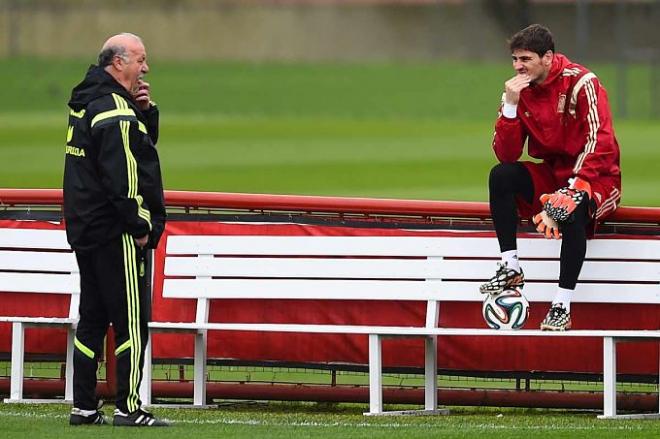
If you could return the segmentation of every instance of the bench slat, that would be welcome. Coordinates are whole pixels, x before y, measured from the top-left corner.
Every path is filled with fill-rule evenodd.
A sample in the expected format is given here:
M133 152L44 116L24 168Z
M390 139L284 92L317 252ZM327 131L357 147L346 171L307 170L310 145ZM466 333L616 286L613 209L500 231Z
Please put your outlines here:
M461 244L462 238L391 237L376 237L276 236L169 236L167 246L167 254L174 254L274 255L345 256L439 256L456 253L458 245L462 247L461 255L467 256L498 252L496 239L471 238ZM479 247L478 253L475 247Z
M64 249L71 250L66 238L66 232L63 230L49 230L27 229L18 229L0 228L0 248L23 248L46 249Z
M26 251L0 251L0 270L14 270L60 272L78 272L78 267L74 253L60 253L48 252Z
M611 284L607 283L595 284L578 283L571 303L613 303L636 304L660 304L660 284ZM484 297L478 290L479 282L457 282L449 281L442 284L442 292L437 300L452 301L482 301ZM531 302L551 302L555 296L557 286L556 282L527 282L523 289L524 296Z
M368 279L465 279L486 280L494 271L496 266L493 261L467 260L392 259L316 258L221 258L167 257L165 265L165 276L195 276L277 278L335 278ZM580 276L581 281L660 281L660 263L650 262L605 261L586 261ZM526 260L522 262L526 278L530 280L548 280L557 279L559 274L559 261Z
M167 257L165 265L165 276L205 276L228 277L273 277L284 278L289 277L346 278L425 279L431 277L438 277L440 273L446 271L440 263L424 259L343 259L321 258L314 259L306 258L207 258L185 257Z
M660 338L660 330L583 330L561 331L546 331L527 329L516 330L512 331L475 328L435 328L388 326L331 325L279 324L208 323L204 324L169 322L150 322L148 327L156 329L184 329L195 330L200 329L242 331L285 332L347 334L369 334L409 336L413 335L422 336L434 335L455 336L511 336L572 337L608 337L651 340Z
M482 301L484 296L478 292L479 282L403 281L339 280L293 280L215 279L168 279L164 280L163 298L187 298L194 299L199 297L221 299L321 299L344 300L430 300L463 301ZM634 285L624 284L578 284L573 302L608 303L639 303L660 304L660 286L651 284ZM549 302L553 299L556 289L556 282L551 283L527 283L523 291L529 301Z
M51 325L55 326L64 325L71 325L77 323L78 319L67 318L53 317L24 317L18 316L14 317L10 316L0 316L0 322L17 322L24 323L28 325L40 325L38 326L47 325L45 326Z
M167 254L193 255L202 254L229 255L280 255L333 256L421 256L486 257L499 258L500 254L496 238L486 237L382 237L254 236L209 236L182 235L168 237ZM660 240L596 239L589 241L587 248L587 258L598 259L611 259L660 260ZM518 240L520 258L555 258L559 256L560 242L553 240L527 238Z
M5 292L47 293L79 294L80 290L80 282L78 274L47 274L25 273L6 273L0 272L0 291Z
M230 279L165 279L162 297L189 298L205 297L210 298L241 298L264 299L270 298L307 299L331 299L398 300L428 300L437 294L438 287L429 282L405 281L383 281L319 280L272 280Z

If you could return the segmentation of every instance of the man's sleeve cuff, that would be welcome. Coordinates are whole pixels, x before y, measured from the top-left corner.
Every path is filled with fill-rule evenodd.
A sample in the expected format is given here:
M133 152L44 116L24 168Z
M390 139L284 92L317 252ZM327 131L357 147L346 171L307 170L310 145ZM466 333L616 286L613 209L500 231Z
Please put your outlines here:
M502 111L502 115L507 118L512 119L516 118L517 116L517 105L513 104L505 103L503 105Z

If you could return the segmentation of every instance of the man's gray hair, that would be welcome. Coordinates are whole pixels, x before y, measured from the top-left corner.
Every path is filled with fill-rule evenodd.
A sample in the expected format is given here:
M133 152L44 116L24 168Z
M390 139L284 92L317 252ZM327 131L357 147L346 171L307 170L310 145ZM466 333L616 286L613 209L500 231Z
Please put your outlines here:
M125 45L109 45L111 46L104 47L99 54L98 59L98 66L105 67L111 64L114 57L119 56L124 62L128 62L129 60L128 54ZM134 38L139 41L142 42L141 38L135 34L129 33L122 33L118 35L126 36Z
M118 56L127 63L129 60L128 55L125 47L123 46L114 45L104 48L100 53L98 57L98 67L105 67L111 64L115 56Z

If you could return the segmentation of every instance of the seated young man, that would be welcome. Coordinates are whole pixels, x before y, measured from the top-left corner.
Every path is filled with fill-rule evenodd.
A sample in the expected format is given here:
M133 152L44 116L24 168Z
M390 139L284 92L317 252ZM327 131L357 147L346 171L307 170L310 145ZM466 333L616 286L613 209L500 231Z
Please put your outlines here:
M538 231L552 239L562 239L558 288L550 309L541 325L541 330L566 330L571 328L570 304L586 253L587 237L597 222L616 210L621 196L621 177L619 163L619 148L615 135L606 91L594 73L556 52L552 34L546 27L536 24L517 32L509 42L515 75L506 82L502 105L496 123L493 147L499 163L492 169L489 179L490 207L502 256L496 274L479 288L483 294L497 294L505 289L524 286L524 273L519 263L516 242L516 232L519 216L533 219ZM526 141L528 155L541 162L519 161Z

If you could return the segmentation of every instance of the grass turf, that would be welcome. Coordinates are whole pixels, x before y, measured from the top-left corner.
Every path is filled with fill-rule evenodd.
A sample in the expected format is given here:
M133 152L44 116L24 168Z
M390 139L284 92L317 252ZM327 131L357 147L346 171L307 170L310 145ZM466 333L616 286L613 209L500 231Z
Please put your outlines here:
M166 189L458 200L487 200L487 174L495 159L490 147L494 118L504 80L512 74L508 64L427 63L423 64L322 64L154 63L149 79L162 110L160 152ZM86 62L18 59L0 61L0 76L8 96L0 102L0 163L4 164L0 179L0 187L61 187L66 112L65 105L70 88L82 77ZM622 150L623 204L652 206L660 203L660 193L656 191L660 178L649 164L660 159L660 151L654 146L660 134L658 123L641 118L649 112L647 71L641 67L632 69L628 91L631 114L638 119L614 120ZM594 67L614 97L614 70L610 65Z
M155 414L174 423L174 427L163 429L128 429L118 430L110 426L68 427L68 412L71 406L59 405L14 405L0 404L0 427L5 438L86 438L92 436L96 438L115 437L165 438L194 437L199 439L215 437L250 438L264 437L273 438L399 438L427 438L431 437L456 438L490 437L495 438L586 438L590 437L609 438L648 438L658 434L656 422L640 420L608 421L597 420L593 412L572 412L552 410L526 409L477 408L473 409L451 408L452 416L363 417L365 406L348 404L280 403L253 403L222 404L219 408L206 410L156 409ZM111 414L111 407L105 411Z
M490 147L492 123L487 121L363 120L328 118L285 118L164 115L159 146L166 189L261 193L269 193L479 201L487 201L487 175L495 160ZM61 187L63 160L63 115L0 115L0 163L6 164L0 177L0 187ZM622 149L624 205L660 206L660 193L654 189L660 184L660 177L650 163L660 162L660 150L653 145L660 136L660 126L651 122L632 121L618 123L618 133Z

